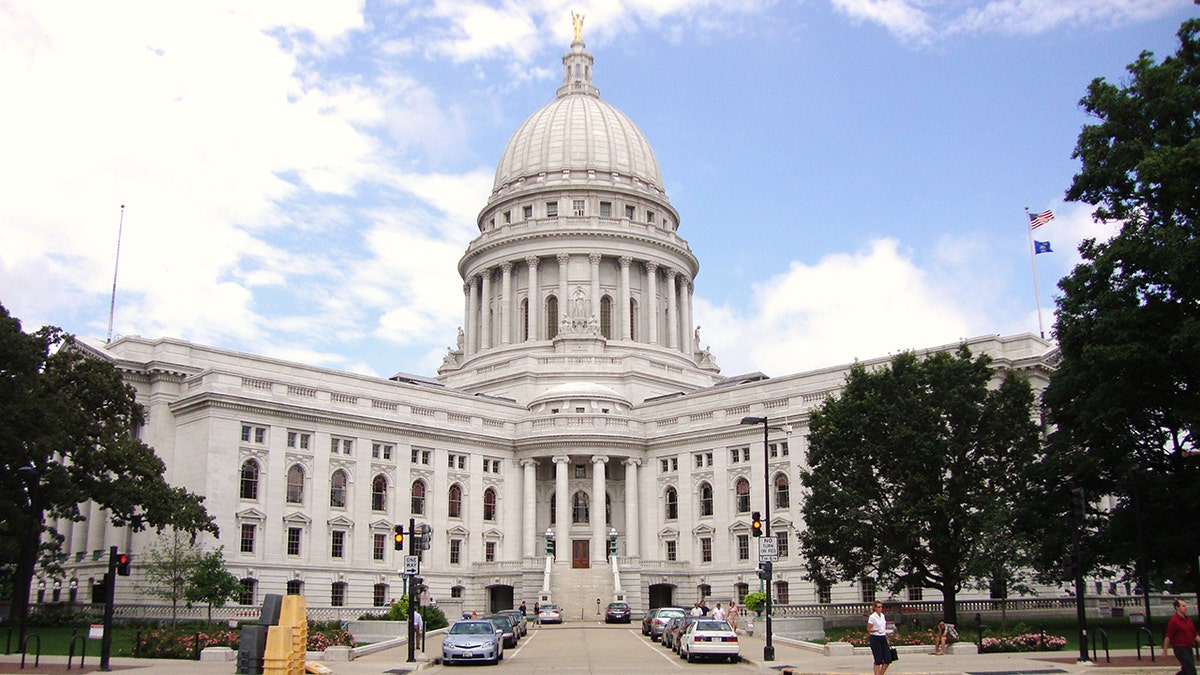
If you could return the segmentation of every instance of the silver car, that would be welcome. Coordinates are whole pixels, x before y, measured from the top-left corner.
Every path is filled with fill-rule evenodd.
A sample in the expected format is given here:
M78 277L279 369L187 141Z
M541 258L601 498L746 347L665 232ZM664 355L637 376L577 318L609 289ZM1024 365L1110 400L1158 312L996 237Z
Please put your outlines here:
M504 659L504 648L501 634L494 623L488 620L465 620L455 622L448 630L443 640L443 664L448 665L461 662L480 661L494 665Z

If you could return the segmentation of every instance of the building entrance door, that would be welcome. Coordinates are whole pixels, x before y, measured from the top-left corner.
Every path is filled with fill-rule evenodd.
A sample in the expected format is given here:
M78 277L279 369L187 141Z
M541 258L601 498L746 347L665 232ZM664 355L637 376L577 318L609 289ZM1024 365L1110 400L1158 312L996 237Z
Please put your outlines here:
M572 540L572 568L590 568L589 550L590 540Z

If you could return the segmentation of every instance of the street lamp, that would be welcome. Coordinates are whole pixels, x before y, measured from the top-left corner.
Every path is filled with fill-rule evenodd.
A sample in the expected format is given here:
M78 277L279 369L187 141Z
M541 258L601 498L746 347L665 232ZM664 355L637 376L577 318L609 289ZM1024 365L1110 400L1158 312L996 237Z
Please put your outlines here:
M771 537L770 520L770 510L771 492L768 442L770 427L767 417L747 416L740 419L740 424L747 425L763 424L764 478L764 507L763 516L764 536ZM772 579L772 565L762 565L762 569L766 592L764 606L766 632L763 656L764 661L774 661L775 651L773 644L771 611ZM786 432L790 430L789 426L778 427Z

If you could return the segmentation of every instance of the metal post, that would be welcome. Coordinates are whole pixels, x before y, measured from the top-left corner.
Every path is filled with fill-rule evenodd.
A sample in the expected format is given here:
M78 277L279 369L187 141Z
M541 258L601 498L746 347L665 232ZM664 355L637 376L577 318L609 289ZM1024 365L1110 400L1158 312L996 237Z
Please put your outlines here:
M113 624L115 592L116 563L119 549L115 546L111 546L108 564L108 571L105 577L105 605L99 670L103 672L111 672L110 660Z
M764 605L766 634L765 633L764 661L773 661L775 657L775 650L773 643L771 608L772 585L773 565L765 567L765 601ZM771 537L771 530L770 501L771 501L769 455L768 445L769 433L768 419L764 416L762 420L763 424L764 452L764 536Z
M407 622L408 622L407 633L408 653L407 662L411 663L416 661L415 654L415 632L413 622L413 616L417 585L413 576L408 585ZM415 519L410 517L409 532L409 555L420 555L418 547L415 524Z

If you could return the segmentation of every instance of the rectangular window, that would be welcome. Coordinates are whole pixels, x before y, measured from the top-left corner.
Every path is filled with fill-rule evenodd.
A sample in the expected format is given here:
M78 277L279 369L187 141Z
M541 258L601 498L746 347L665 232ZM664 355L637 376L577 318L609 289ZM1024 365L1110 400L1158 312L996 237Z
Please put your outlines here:
M786 440L778 443L768 443L768 453L771 458L775 458L783 456L788 456L789 452L788 443Z
M331 606L340 607L345 605L346 597L346 582L334 582L331 586Z
M241 441L247 443L264 444L266 441L266 428L247 424L243 424L241 428Z
M511 211L504 211L503 214L503 221L506 225L511 223Z
M373 607L383 607L387 605L387 595L388 585L380 583L374 586L373 595Z
M485 562L494 562L496 558L496 542L492 541L485 542Z
M739 448L734 448L730 450L730 459L731 463L739 463L741 455Z
M599 205L600 211L600 216L608 218L612 216L612 202L601 201Z
M461 539L451 539L449 543L449 562L453 565L457 565L461 563Z
M429 465L431 461L431 450L423 450L421 453L421 459L420 463L423 465Z
M587 477L586 470L586 465L582 464L576 464L574 470L574 477L578 479Z
M635 207L631 205L625 205L625 218L631 220L635 219Z
M251 578L244 578L240 580L241 586L238 601L240 605L251 605L255 604L255 599L256 581Z
M790 539L787 532L777 532L774 536L776 536L778 556L781 558L789 557L789 545Z
M288 527L286 550L288 556L299 556L301 553L302 528L298 527Z
M666 559L669 561L677 561L677 542L673 540L668 540L665 542L666 550Z
M817 602L820 604L831 604L831 586L827 583L822 582L817 584Z
M647 213L646 223L655 223L655 215L654 211L648 210Z
M344 558L345 551L344 549L346 532L341 530L335 530L331 532L331 557L337 559Z
M310 448L311 434L303 432L289 431L287 434L287 448L292 449L307 450Z
M694 455L695 468L703 468L704 464L704 458L702 453Z
M740 561L746 561L750 559L750 552L749 535L745 534L737 534L737 559Z
M873 603L876 598L876 588L875 579L868 577L860 578L860 601L866 603Z
M660 460L661 464L660 468L660 472L665 473L669 471L669 460L664 458Z
M558 217L558 204L556 200L552 202L546 202L546 213L547 217Z
M387 543L390 537L384 533L373 533L372 558L380 561L384 560L385 552Z
M701 563L712 563L712 539L709 537L703 537L700 539L701 559Z
M394 447L392 444L376 443L372 443L372 458L388 460L392 459Z
M581 217L585 215L585 200L573 200L573 216L577 217Z
M331 440L330 450L331 454L339 454L351 455L353 451L353 446L354 442L352 439L340 437L332 437Z
M750 447L744 447L741 449L742 453L742 462L750 462Z
M251 523L244 523L241 525L240 548L241 553L254 553L255 547L255 543L256 525Z
M526 221L533 217L533 208L531 205L523 206L523 217Z
M789 602L789 584L785 581L777 581L775 584L775 602L781 605L788 604Z
M923 588L918 586L909 586L907 589L907 597L910 602L919 602L923 601Z

